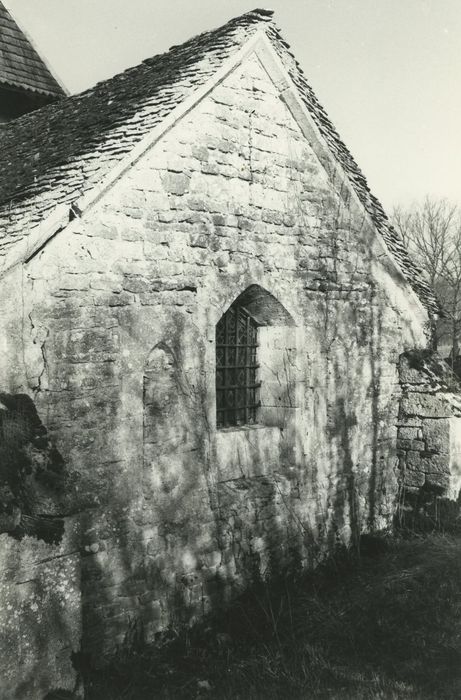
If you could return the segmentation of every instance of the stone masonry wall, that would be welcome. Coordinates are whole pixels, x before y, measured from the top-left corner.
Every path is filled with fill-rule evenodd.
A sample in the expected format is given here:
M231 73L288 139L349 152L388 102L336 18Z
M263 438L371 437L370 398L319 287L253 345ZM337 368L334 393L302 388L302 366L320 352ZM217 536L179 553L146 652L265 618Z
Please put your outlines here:
M29 395L0 393L0 680L0 700L41 700L49 691L77 691L78 680L71 656L80 650L81 631L80 539L77 519L65 516L70 510L67 500L68 477L61 456L49 437Z
M408 512L413 519L420 511L426 515L432 514L432 523L435 527L439 518L443 519L447 514L437 512L437 508L447 510L448 500L455 506L449 508L449 517L457 517L458 509L455 505L459 498L461 482L460 459L461 406L459 398L459 383L447 365L436 354L426 351L403 354L400 361L400 379L403 389L399 414L397 447L399 455L400 481L401 486L400 501L400 515L408 520Z
M2 317L6 342L0 366L3 389L33 395L38 412L71 475L68 498L79 515L82 535L83 650L99 663L136 633L151 641L166 626L187 623L227 600L253 578L294 566L313 566L336 542L351 542L362 531L386 528L393 518L398 486L396 443L399 396L398 361L402 351L425 345L425 314L386 255L364 213L339 178L326 172L259 61L253 56L232 73L140 159L93 208L47 244L29 263L3 281L3 292L21 301L13 315ZM259 426L217 431L215 403L215 327L222 315L243 292L256 289L265 323L261 329L260 370L265 391Z
M68 520L60 543L47 543L30 535L18 541L7 534L0 534L0 560L1 564L0 583L0 700L40 700L53 691L79 692L79 681L73 662L73 654L79 653L81 638L81 606L80 557L75 522Z

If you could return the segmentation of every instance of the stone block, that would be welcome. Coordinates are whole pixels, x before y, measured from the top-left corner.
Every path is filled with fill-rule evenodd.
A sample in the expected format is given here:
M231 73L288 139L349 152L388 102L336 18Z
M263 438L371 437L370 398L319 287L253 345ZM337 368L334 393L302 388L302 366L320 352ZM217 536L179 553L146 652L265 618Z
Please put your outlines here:
M405 427L403 426L398 428L398 434L397 432L398 439L405 440L413 440L418 438L418 428L414 427Z
M229 214L223 215L217 215L213 216L213 223L217 226L223 226L229 228L237 228L239 220L237 216ZM214 217L219 217L218 221Z
M253 221L243 217L240 217L238 223L238 228L244 231L250 231L254 230L255 225Z
M144 214L145 209L143 208L127 207L124 208L124 213L129 217L136 220L138 219L142 219Z
M450 424L448 419L428 419L423 420L422 431L426 444L428 450L440 452L449 452L450 446Z
M129 222L133 225L129 226L125 226L121 227L120 232L120 239L124 241L130 242L137 241L142 241L145 236L145 231L142 227L138 228L134 227L133 222Z
M194 211L199 211L204 212L208 211L208 205L203 198L195 197L187 197L187 207Z
M201 168L202 173L212 175L218 175L222 170L218 164L206 162L202 163Z
M451 413L449 406L440 398L436 394L419 393L411 393L402 397L401 404L401 410L402 418L413 416L424 418L438 418L449 417Z
M137 294L150 291L152 288L152 282L148 279L141 276L130 275L125 278L123 285L124 290L133 294Z
M420 472L413 471L407 470L404 475L404 485L409 488L419 488L423 486L425 482L426 478L424 473Z
M408 450L412 449L412 445L413 441L409 439L403 439L399 438L398 440L397 438L397 449L402 450Z
M166 173L162 173L161 178L163 186L166 192L179 196L183 195L189 190L190 180L190 176L180 172L175 172L167 171Z
M406 467L413 471L419 471L424 472L421 465L421 456L419 452L409 451L406 457Z
M284 214L281 212L267 209L263 209L262 214L262 222L277 225L282 225L284 222Z
M427 456L421 458L421 469L427 474L450 474L450 461L448 453L446 454L434 454Z
M196 145L192 146L192 156L198 160L205 162L207 162L209 158L209 151L207 147L203 145Z
M431 473L426 475L425 484L429 487L434 487L442 493L448 491L450 484L450 478L449 474L445 473Z
M151 192L159 192L161 189L161 182L159 172L152 168L151 168L141 166L137 168L133 184L145 194Z
M415 451L423 451L426 449L425 442L421 440L412 440L411 443L411 449Z
M115 240L119 237L117 227L115 226L109 226L102 224L95 234L101 238L111 240Z
M283 217L283 225L286 227L290 228L295 226L297 222L296 218L293 214L289 213L285 213Z
M405 384L407 383L413 385L430 385L429 377L423 372L417 369L410 367L406 361L401 361L399 369L400 382Z

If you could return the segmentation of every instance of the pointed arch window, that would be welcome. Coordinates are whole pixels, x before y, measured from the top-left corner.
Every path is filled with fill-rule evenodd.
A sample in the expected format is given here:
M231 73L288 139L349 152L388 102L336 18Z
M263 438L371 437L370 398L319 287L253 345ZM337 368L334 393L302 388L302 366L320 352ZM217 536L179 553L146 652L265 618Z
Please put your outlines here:
M222 317L216 327L216 383L217 427L222 428L256 423L258 415L260 382L258 382L258 323L244 307L240 305L233 304Z

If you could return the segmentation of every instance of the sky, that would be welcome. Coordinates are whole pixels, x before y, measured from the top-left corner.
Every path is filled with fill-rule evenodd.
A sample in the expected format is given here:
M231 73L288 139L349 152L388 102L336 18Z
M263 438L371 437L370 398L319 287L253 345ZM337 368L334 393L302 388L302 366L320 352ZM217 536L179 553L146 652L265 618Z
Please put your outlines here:
M406 206L427 196L444 197L461 205L461 0L271 0L269 7L275 11L275 18L318 97L367 178L371 189L389 211L396 204ZM245 0L2 0L72 94L189 38L197 33L214 28L258 5Z

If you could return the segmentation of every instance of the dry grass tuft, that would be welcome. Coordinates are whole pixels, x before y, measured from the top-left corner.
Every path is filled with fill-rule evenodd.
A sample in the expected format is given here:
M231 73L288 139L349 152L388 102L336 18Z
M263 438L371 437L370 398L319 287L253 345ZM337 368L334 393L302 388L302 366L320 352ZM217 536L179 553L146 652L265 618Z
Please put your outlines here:
M257 586L234 604L228 612L182 634L164 646L135 651L106 670L86 675L87 700L124 700L200 698L204 697L222 700L321 698L342 700L395 699L417 699L457 700L461 695L461 537L437 536L388 542L385 550L374 556L336 558L314 573L298 579Z

